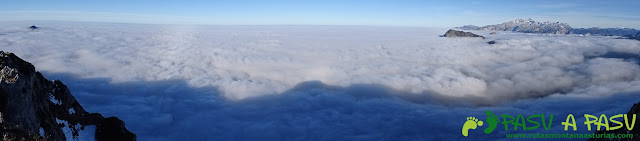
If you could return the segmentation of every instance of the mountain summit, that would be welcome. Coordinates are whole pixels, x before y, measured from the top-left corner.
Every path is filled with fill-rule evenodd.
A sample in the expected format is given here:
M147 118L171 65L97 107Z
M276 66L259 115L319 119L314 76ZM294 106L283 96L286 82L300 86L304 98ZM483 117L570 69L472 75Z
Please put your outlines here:
M480 27L472 25L467 25L458 28L466 30L480 30L503 31L510 31L528 33L538 33L561 34L566 34L570 32L572 28L568 24L564 23L556 22L537 22L530 19L517 19L517 20L506 22L501 24L491 25Z
M50 81L43 77L41 73L37 72L32 64L21 59L14 54L0 51L0 136L0 140L53 140L57 141L62 140L118 140L123 141L132 140L136 140L136 135L128 131L125 127L124 122L116 117L104 118L101 114L86 112L83 108L70 93L69 89L59 80Z
M527 33L559 34L574 34L591 35L614 36L622 36L621 38L640 40L640 30L635 29L631 28L601 28L597 27L587 28L573 28L566 23L554 22L537 22L530 19L518 19L516 20L507 22L500 24L483 26L481 27L473 25L467 25L457 28L465 30L476 30L499 31L507 31Z

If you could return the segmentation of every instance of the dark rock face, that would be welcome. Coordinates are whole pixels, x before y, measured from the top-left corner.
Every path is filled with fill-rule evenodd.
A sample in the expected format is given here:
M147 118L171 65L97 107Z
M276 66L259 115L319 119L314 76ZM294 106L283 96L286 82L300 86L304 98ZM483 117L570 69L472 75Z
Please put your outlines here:
M70 93L68 88L61 81L50 81L43 77L42 74L36 71L33 65L21 59L14 54L0 51L0 134L2 134L2 140L64 140L78 136L86 127L91 126L96 128L95 138L99 140L107 140L113 138L120 140L136 140L135 134L131 133L124 127L124 123L116 117L104 118L101 114L95 113L88 113L83 108ZM108 136L112 138L97 138L100 136Z
M486 43L490 44L495 44L497 42L493 41L490 41Z
M445 33L444 37L480 37L484 38L485 37L469 32L460 31L451 29L449 30Z
M625 125L621 128L615 130L607 131L597 131L594 133L599 134L633 134L633 138L623 138L625 139L619 138L610 139L606 138L592 138L588 140L591 141L636 141L640 140L640 122L636 120L634 124L634 128L632 130L628 130ZM634 116L631 114L636 114L636 116L640 116L640 103L635 103L631 108L627 114L627 115L630 119ZM634 123L630 121L629 123ZM624 121L623 124L625 124Z
M127 130L124 126L124 122L123 122L119 119L116 117L110 117L105 119L97 129L96 132L96 139L99 140L103 140L107 141L116 140L120 141L125 140L135 139L137 137L136 136Z

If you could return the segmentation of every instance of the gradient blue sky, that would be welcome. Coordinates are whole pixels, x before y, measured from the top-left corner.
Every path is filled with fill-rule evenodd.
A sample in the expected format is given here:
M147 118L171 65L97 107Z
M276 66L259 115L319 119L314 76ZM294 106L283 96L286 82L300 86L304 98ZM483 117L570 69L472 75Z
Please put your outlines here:
M113 22L133 23L186 24L237 25L373 25L449 27L471 24L479 25L496 24L520 18L531 18L538 21L558 21L568 23L574 27L625 27L640 28L640 15L637 10L640 5L639 0L619 1L585 0L581 1L541 1L537 0L519 1L507 0L485 1L461 0L457 1L395 0L257 0L106 0L102 1L88 0L4 0L0 6L0 21L41 20Z

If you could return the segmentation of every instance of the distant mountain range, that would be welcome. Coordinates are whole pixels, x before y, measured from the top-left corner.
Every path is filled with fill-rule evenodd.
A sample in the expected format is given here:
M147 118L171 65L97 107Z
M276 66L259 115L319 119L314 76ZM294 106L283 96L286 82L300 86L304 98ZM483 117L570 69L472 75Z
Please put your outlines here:
M536 22L530 19L524 20L526 19L517 19L517 20L506 22L501 24L491 25L480 27L473 25L466 25L459 28L467 30L478 30L501 31L508 31L528 33L543 33L562 34L566 34L570 32L572 28L568 24L564 23L554 22L556 23L548 22Z
M635 39L640 40L640 30L635 29L631 28L601 28L597 27L587 28L573 28L569 25L565 23L555 22L537 22L530 19L518 19L516 20L507 22L500 24L483 26L481 27L473 25L467 25L456 28L467 30L476 30L499 31L509 31L527 33L559 34L579 34L592 35L615 36L620 36L624 38Z

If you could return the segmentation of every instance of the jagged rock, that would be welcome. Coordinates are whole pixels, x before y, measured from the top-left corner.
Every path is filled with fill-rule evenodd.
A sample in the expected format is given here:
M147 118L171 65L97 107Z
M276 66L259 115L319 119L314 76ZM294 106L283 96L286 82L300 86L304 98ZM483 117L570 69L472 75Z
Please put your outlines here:
M447 31L444 35L444 37L482 37L484 40L484 37L470 32L459 31L451 29Z
M131 133L124 127L124 123L116 118L105 118L101 115L97 113L88 113L83 108L70 93L68 88L60 81L50 81L43 77L41 73L37 72L32 64L21 59L14 54L0 51L0 134L2 134L2 140L65 140L79 135L79 132L83 132L85 127L92 126L103 132L94 132L96 139L108 139L96 137L105 136L118 137L119 140L136 140L135 134Z
M611 139L605 138L592 138L587 141L636 141L640 140L640 130L639 125L640 127L640 121L635 120L634 127L632 130L628 130L625 125L621 128L615 130L605 131L597 131L594 133L599 134L633 134L633 138L615 138ZM640 102L633 105L627 114L628 117L633 117L632 114L636 114L636 116L640 116ZM629 123L634 123L630 121ZM625 124L624 121L623 124Z
M490 44L495 44L497 42L493 41L490 41L486 43Z

